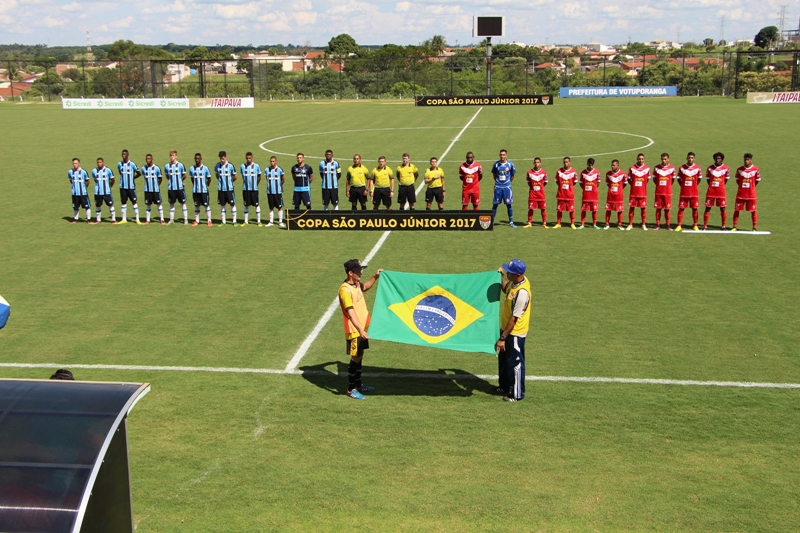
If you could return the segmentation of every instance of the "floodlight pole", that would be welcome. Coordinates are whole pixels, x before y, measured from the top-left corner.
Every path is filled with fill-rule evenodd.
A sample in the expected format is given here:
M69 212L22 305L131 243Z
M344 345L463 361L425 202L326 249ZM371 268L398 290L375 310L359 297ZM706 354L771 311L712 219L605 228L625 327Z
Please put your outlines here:
M486 92L487 96L491 96L491 60L492 52L491 37L487 37L486 40Z

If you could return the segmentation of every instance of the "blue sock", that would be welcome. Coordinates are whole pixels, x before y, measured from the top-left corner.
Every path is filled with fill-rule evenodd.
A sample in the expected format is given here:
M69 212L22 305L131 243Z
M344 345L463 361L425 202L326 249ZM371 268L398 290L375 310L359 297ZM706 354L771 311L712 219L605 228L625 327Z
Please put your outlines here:
M509 219L509 223L513 223L513 209L512 205L508 204L507 207Z
M492 215L493 221L496 216L497 206L497 205L493 205L492 210Z

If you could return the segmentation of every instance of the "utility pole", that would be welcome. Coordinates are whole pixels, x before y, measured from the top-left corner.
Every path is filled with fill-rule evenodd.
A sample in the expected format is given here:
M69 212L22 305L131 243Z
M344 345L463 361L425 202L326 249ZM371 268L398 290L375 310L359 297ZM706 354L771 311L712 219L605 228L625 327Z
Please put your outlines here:
M491 37L487 37L486 40L486 92L487 96L491 96L491 73L492 51Z

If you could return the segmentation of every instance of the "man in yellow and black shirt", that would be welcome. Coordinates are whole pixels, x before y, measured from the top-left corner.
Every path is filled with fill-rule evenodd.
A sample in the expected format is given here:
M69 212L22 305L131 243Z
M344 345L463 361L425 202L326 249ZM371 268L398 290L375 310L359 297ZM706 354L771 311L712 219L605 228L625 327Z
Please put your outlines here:
M425 171L424 181L428 186L426 193L426 210L430 210L432 202L435 198L439 210L443 210L443 205L445 193L445 184L444 173L442 169L438 168L438 159L434 157L430 159L430 168Z
M415 181L419 176L419 172L416 166L410 162L410 154L404 153L402 157L402 164L396 168L396 175L399 183L398 190L398 202L401 210L405 209L405 203L409 204L410 210L414 210L414 205L416 202Z
M498 269L502 277L502 294L500 324L502 329L495 347L498 352L499 385L497 392L504 395L503 401L516 402L525 398L525 342L529 328L530 318L531 288L529 280L524 276L526 264L517 259L513 259Z
M357 209L357 204L360 203L362 210L366 210L367 190L367 182L370 174L368 168L361 164L361 155L355 154L353 158L353 165L348 167L347 178L348 195L354 211Z
M373 202L374 210L378 210L381 203L386 206L388 210L391 210L394 187L394 176L392 172L386 165L386 157L380 156L378 160L378 166L373 170L369 180L369 189L370 187Z
M347 394L350 398L361 400L365 399L362 393L374 390L374 388L364 385L361 380L363 352L369 348L368 335L367 330L369 326L370 318L363 292L368 291L377 281L382 269L378 269L374 275L365 283L361 283L362 272L366 265L362 265L358 259L351 259L343 264L348 278L339 286L338 297L342 312L346 342L346 352L350 359L348 370L348 383Z

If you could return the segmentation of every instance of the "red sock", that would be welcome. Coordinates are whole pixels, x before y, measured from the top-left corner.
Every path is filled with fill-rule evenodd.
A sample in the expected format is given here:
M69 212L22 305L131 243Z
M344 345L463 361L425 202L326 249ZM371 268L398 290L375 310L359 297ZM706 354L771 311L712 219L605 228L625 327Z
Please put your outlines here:
M697 225L698 223L698 211L697 209L693 209L692 212L694 225Z
M656 209L656 224L659 225L660 225L661 217L661 209Z
M476 204L473 204L473 210L478 210L479 208L480 207Z
M586 211L581 211L581 225L585 225L586 213Z
M632 226L634 214L635 208L631 207L629 210L628 217L628 224Z
M593 225L596 226L597 224L598 212L596 211L592 211L592 217Z
M641 211L641 216L642 224L645 225L646 223L646 208L642 208Z
M533 215L533 211L534 210L530 209L528 211L528 224L530 224L532 223Z
M622 211L618 211L617 214L617 220L618 226L622 226L623 224L623 215Z
M462 205L462 210L466 210L468 209L468 205L464 204L466 205Z
M607 210L605 216L605 222L606 226L609 226L610 220L611 212Z
M707 227L710 215L710 211L706 211L705 210L703 219L704 221L704 227Z
M541 211L542 221L542 225L546 225L547 223L547 211L543 209Z
M669 210L665 210L665 215L666 225L669 226L670 226L671 222L671 214Z
M757 225L758 217L757 212L755 211L751 213L753 228L755 229Z
M727 222L727 211L725 210L721 210L721 214L722 226L725 227Z
M679 209L678 214L678 223L677 221L678 226L682 225L683 220L684 216L684 209Z
M573 210L571 213L570 211L570 221L573 226L575 222L575 214Z
M562 220L562 211L557 211L557 224L560 225Z
M740 213L739 211L734 211L733 220L733 227L737 227Z

